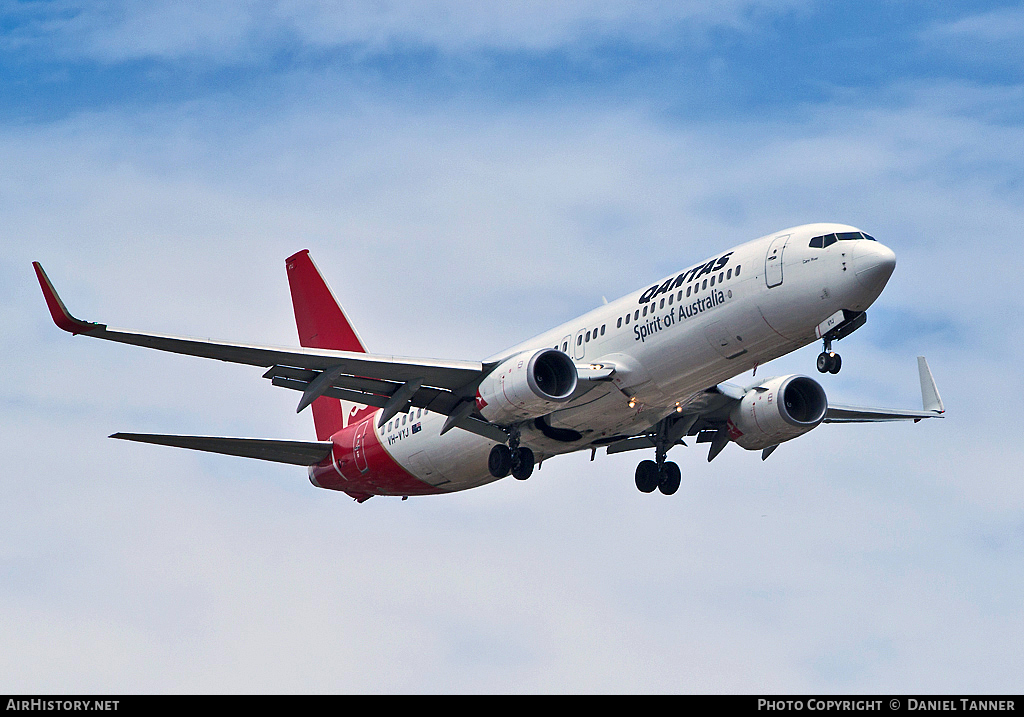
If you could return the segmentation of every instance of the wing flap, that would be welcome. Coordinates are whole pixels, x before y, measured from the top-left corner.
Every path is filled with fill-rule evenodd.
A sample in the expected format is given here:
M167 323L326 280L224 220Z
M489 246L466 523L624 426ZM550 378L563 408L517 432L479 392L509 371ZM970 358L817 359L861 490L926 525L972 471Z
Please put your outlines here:
M252 458L274 462L305 466L316 465L329 456L332 449L332 443L263 439L153 434L115 433L110 438L196 450L234 456Z

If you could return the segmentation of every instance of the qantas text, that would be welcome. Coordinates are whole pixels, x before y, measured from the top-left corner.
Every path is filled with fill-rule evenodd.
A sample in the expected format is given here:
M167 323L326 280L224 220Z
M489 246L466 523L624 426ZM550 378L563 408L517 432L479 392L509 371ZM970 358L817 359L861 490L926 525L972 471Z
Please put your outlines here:
M644 304L659 296L702 276L723 269L729 262L732 252L729 252L706 263L693 267L673 278L669 278L661 284L649 287L639 298L639 303Z

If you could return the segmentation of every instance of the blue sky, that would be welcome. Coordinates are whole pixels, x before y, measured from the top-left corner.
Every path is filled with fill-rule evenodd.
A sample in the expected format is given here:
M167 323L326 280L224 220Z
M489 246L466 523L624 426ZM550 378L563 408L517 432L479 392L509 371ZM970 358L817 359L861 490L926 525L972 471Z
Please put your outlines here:
M47 121L84 111L172 104L228 93L262 102L268 94L293 94L297 75L391 92L415 103L444 104L462 97L487 106L592 97L600 103L644 102L648 107L689 119L731 119L744 111L771 112L778 116L798 114L800 107L860 92L893 91L911 82L962 82L1007 87L1020 82L1019 48L1020 12L1014 3L903 3L732 2L704 12L697 3L651 3L634 11L628 3L594 2L555 12L538 3L520 3L499 14L485 4L411 3L369 3L364 13L351 13L352 4L276 3L152 3L141 9L128 2L7 2L2 43L4 112L9 121ZM470 17L467 28L459 25L460 12ZM323 20L337 28L312 27ZM438 17L447 5L452 17Z
M720 3L357 2L7 2L0 5L0 310L2 326L0 529L0 689L13 692L1016 692L1023 645L1024 490L1018 477L1022 351L1019 228L1024 221L1024 12L1018 4L728 0ZM916 355L928 355L950 416L908 426L825 426L778 449L767 462L732 446L709 466L701 450L677 448L684 484L673 498L639 495L632 483L634 455L553 460L525 484L508 480L459 495L403 501L376 498L363 505L311 487L300 469L107 441L115 430L310 439L310 418L294 414L294 398L243 368L68 337L50 324L29 263L40 259L74 314L116 326L278 345L295 344L282 259L308 247L372 351L478 359L734 244L805 221L847 221L895 249L899 266L864 328L841 343L844 372L821 379L835 402L916 406ZM758 374L813 373L815 346L760 368Z

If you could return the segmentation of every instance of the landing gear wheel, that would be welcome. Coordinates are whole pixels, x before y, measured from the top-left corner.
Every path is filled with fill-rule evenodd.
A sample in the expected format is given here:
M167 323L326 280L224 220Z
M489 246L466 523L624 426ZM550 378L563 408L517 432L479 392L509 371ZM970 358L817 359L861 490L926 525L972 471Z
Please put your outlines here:
M519 480L525 480L529 478L533 471L535 462L534 455L531 449L524 447L517 449L512 458L512 465L511 470L513 477Z
M817 370L821 373L829 373L836 374L840 371L842 363L841 358L838 354L832 351L828 351L820 353L817 359Z
M646 460L639 463L636 470L635 477L635 482L637 487L641 492L650 493L654 491L658 486L660 482L658 467L654 461Z
M821 373L827 373L829 369L830 362L828 354L823 352L818 355L816 363L817 370Z
M512 468L512 454L510 449L505 444L498 444L493 446L490 452L488 462L488 468L491 475L496 478L502 478L508 476Z
M657 488L665 495L672 495L678 490L681 480L681 472L677 464L673 462L667 462L663 465L661 479Z
M834 374L838 374L840 370L842 365L842 361L840 355L834 353L832 357L833 360L832 365L829 369L829 373Z

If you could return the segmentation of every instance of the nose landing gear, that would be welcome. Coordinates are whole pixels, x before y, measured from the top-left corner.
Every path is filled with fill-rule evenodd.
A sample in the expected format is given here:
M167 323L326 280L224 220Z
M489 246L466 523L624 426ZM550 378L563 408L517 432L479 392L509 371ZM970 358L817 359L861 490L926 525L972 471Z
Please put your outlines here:
M835 315L818 327L816 333L823 341L823 350L817 358L816 366L819 372L824 373L838 374L842 365L841 357L832 350L832 341L844 338L865 324L867 319L866 312L855 312L843 309L842 314L842 321L824 334L822 327L827 323L834 321L839 315Z
M816 364L818 372L825 373L838 374L841 369L842 363L840 355L833 351L827 344L825 349L822 353L818 355ZM830 342L825 343L830 344Z

